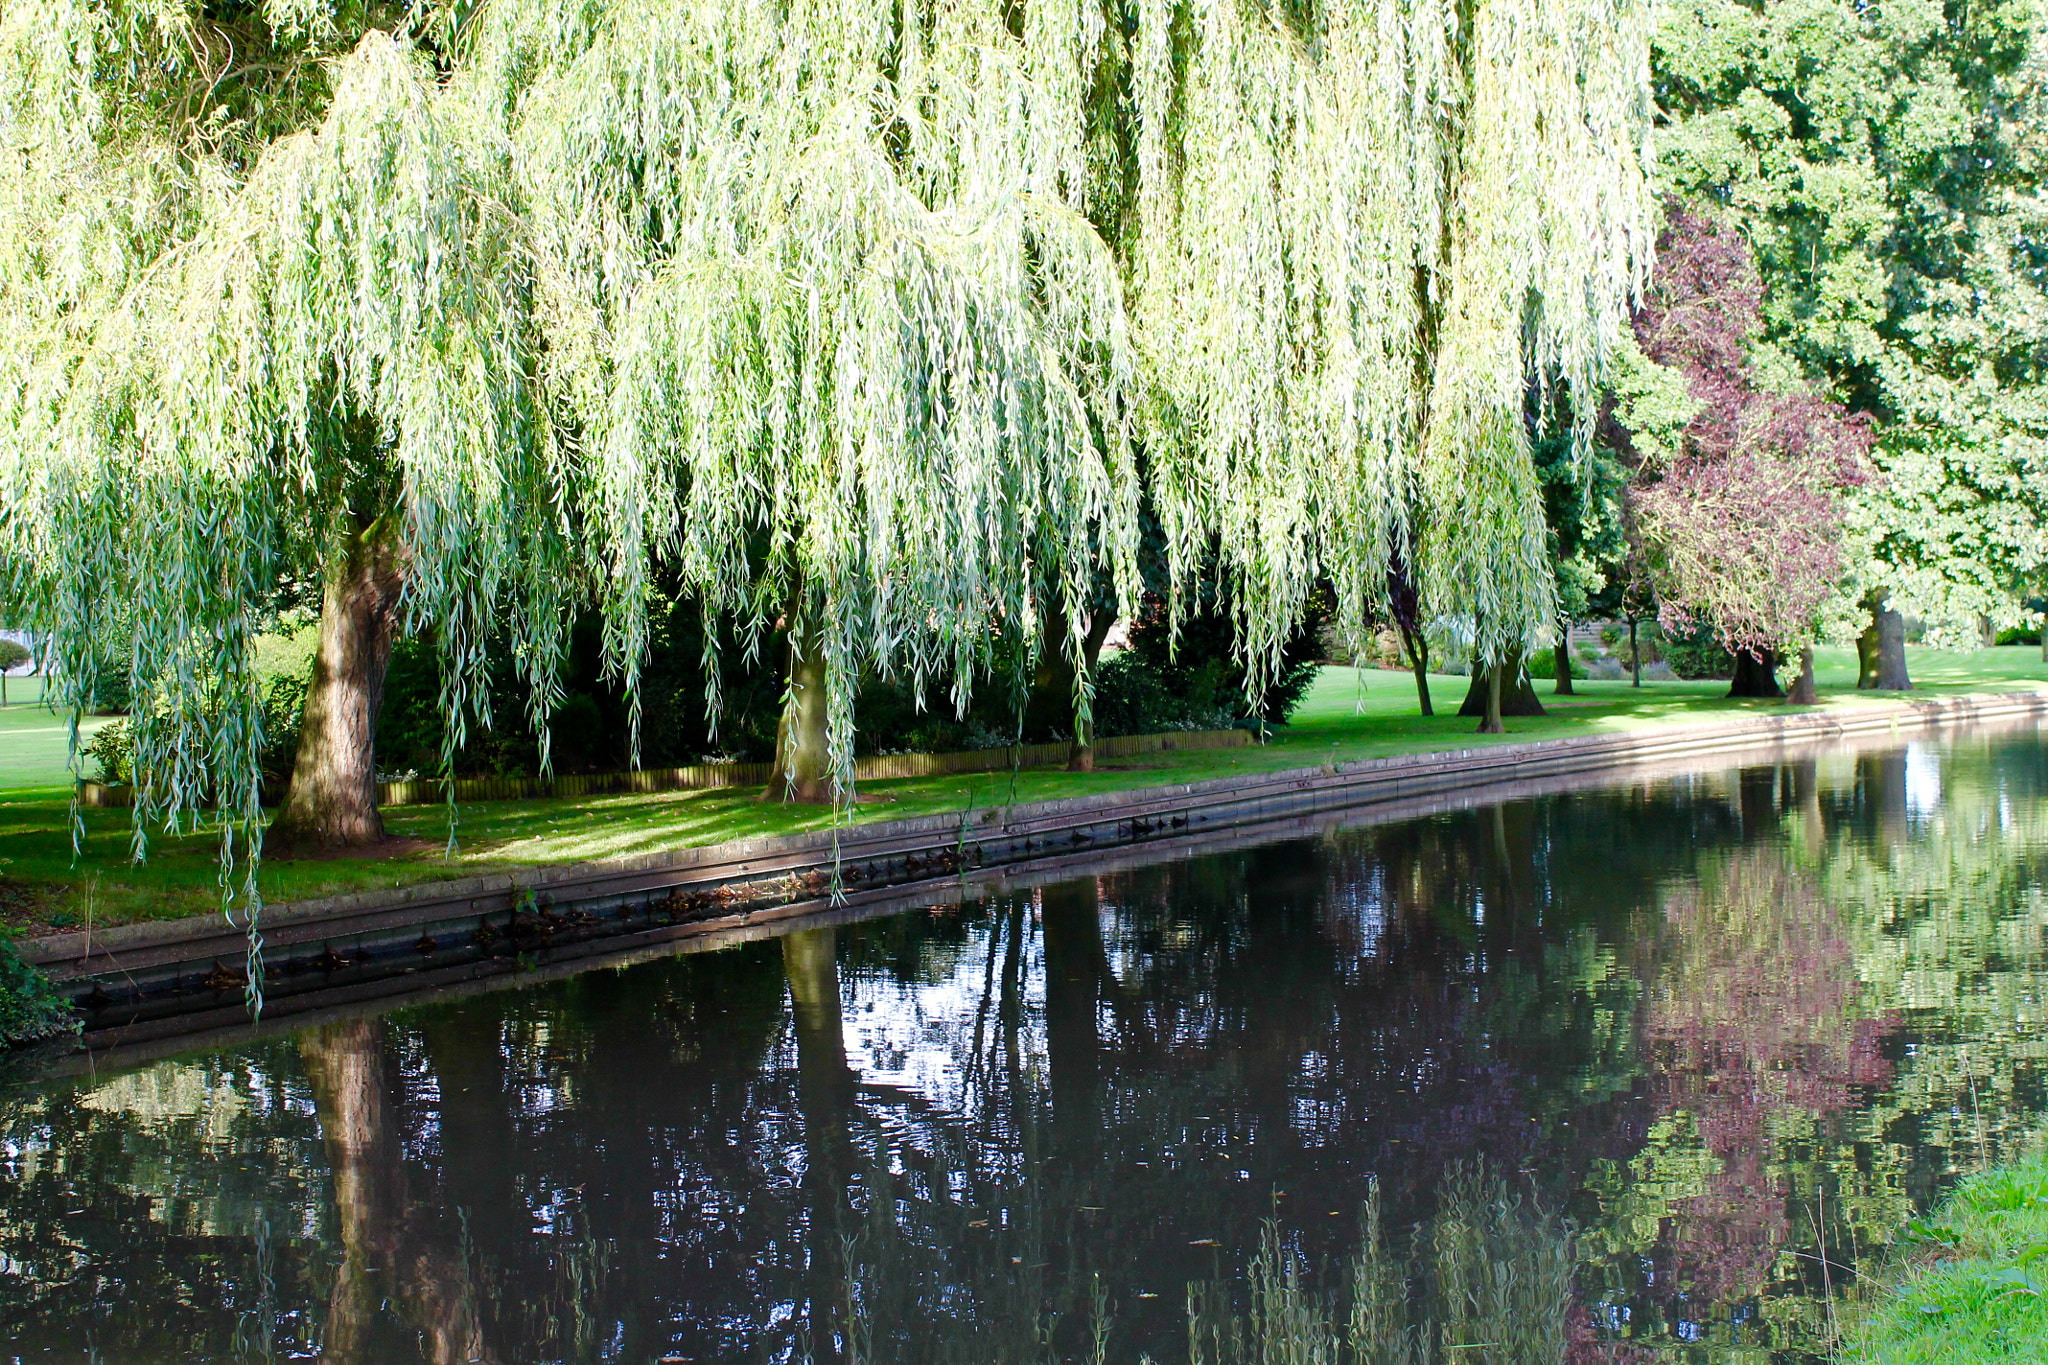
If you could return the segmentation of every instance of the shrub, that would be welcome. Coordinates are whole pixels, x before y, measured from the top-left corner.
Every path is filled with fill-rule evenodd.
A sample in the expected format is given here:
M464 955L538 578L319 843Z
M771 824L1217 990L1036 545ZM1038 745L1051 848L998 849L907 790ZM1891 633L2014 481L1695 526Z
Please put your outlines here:
M1699 622L1691 632L1666 637L1663 647L1663 658L1679 678L1692 680L1727 679L1733 677L1734 657L1720 644L1709 623ZM1649 652L1645 651L1646 663L1650 658Z
M96 766L98 781L110 785L126 784L133 780L130 726L126 716L107 721L88 741L83 748L83 756Z
M1546 647L1537 650L1528 659L1527 670L1531 678L1537 680L1555 679L1555 653L1552 648ZM1575 655L1569 655L1570 670L1572 678L1581 679L1589 676L1584 662Z
M0 1047L14 1047L77 1031L80 1024L67 1002L38 970L21 960L11 937L0 933Z

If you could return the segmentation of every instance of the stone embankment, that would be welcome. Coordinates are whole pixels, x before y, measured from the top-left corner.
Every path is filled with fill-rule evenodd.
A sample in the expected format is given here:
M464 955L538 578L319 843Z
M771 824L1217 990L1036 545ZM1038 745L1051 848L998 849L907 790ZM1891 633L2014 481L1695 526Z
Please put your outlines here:
M1888 742L1955 726L2028 725L2048 716L2048 694L2018 693L1904 701L1378 759L856 826L812 834L751 839L605 862L548 867L272 906L264 912L266 1022L287 1027L417 992L486 989L780 932L796 921L824 923L957 902L1022 886L1359 824L1713 766L1790 761L1843 741ZM243 1027L244 932L215 916L45 937L21 943L22 955L88 1008L87 1047L166 1051L212 1029Z

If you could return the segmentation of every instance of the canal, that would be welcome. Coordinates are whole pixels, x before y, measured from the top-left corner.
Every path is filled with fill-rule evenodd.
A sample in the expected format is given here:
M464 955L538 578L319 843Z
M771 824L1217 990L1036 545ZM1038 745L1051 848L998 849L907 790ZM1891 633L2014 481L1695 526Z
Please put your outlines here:
M1633 1362L1826 1359L1839 1295L1905 1222L1967 1173L2021 1150L2048 1126L2042 995L2048 980L2048 744L2024 730L1857 750L1354 828L454 1000L427 1000L131 1068L52 1076L18 1063L0 1091L0 1360L86 1362L966 1362L1251 1360L1262 1339L1351 1338L1389 1360Z

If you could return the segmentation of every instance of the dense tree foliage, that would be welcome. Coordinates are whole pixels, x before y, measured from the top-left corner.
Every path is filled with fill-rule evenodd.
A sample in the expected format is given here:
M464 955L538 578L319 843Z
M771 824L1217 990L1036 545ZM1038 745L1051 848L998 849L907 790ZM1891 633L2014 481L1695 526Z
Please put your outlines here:
M1643 355L1683 378L1686 404L1658 444L1633 449L1637 465L1632 499L1667 628L1683 631L1703 616L1729 651L1759 659L1812 644L1823 623L1823 611L1846 575L1843 495L1865 483L1868 424L1796 380L1783 392L1765 386L1752 353L1766 294L1748 245L1730 226L1686 206L1670 207L1656 272L1634 324Z
M694 5L493 3L398 10L306 2L260 6L13 7L3 25L0 305L9 338L0 401L6 593L50 639L61 685L82 705L109 667L129 678L142 829L224 811L224 867L259 838L263 716L250 642L285 600L321 600L321 634L279 840L321 846L373 839L376 713L399 639L427 639L442 658L443 766L493 714L489 642L508 640L543 762L577 604L602 613L604 659L635 711L658 569L703 613L714 708L721 637L787 657L781 791L846 796L858 678L876 672L967 698L1005 651L1027 659L1050 637L1081 659L1099 587L1131 600L1140 439L1177 587L1219 546L1250 698L1264 691L1313 586L1328 577L1354 634L1400 553L1432 609L1471 616L1484 655L1517 655L1552 598L1522 403L1528 377L1591 395L1648 256L1648 13L1641 4L1350 0L1282 12L1145 5ZM119 660L95 652L110 602L134 613Z
M2048 201L2042 190L2048 163L2048 25L2036 0L1862 5L1836 0L1746 4L1738 0L1681 0L1665 9L1657 42L1658 102L1669 123L1659 136L1660 181L1671 190L1717 204L1754 248L1767 289L1758 367L1775 387L1809 374L1877 425L1876 478L1854 499L1859 545L1871 546L1866 581L1891 586L1901 604L1938 624L2015 619L2048 559L2042 526L2048 525L2048 355L2040 320L2048 311Z

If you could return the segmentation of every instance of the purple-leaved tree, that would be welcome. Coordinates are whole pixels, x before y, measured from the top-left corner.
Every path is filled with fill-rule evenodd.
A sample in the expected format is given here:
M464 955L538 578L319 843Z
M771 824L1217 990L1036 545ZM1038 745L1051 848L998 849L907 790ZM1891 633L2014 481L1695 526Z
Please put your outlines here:
M1753 252L1735 229L1689 206L1673 205L1661 238L1656 271L1633 326L1646 357L1681 374L1697 409L1666 457L1642 460L1632 495L1667 628L1688 629L1705 617L1737 660L1731 695L1777 696L1776 661L1796 648L1802 672L1788 701L1813 701L1812 647L1825 603L1844 578L1843 494L1868 480L1869 421L1809 386L1783 392L1766 386L1751 350L1760 329L1764 290Z

